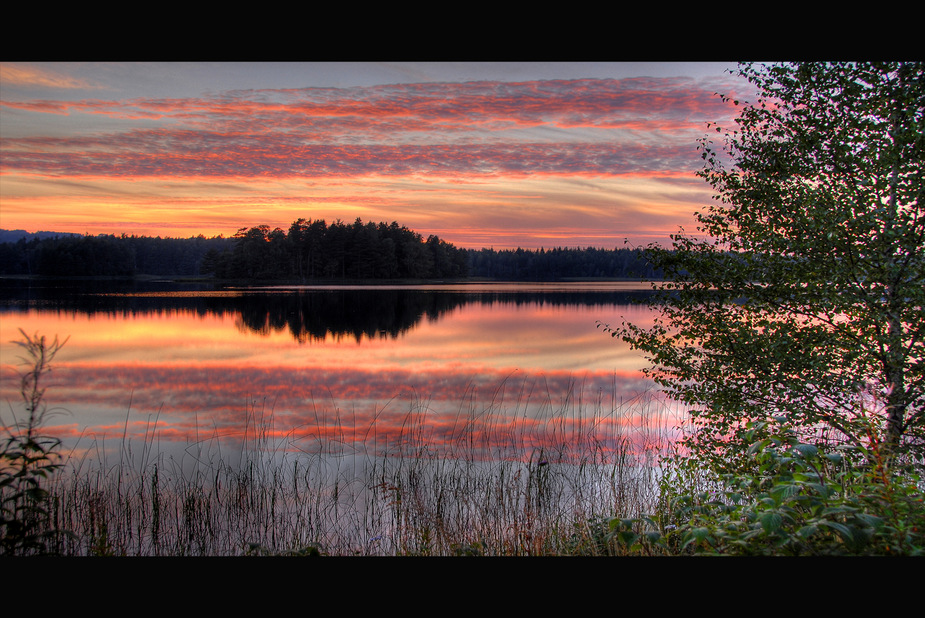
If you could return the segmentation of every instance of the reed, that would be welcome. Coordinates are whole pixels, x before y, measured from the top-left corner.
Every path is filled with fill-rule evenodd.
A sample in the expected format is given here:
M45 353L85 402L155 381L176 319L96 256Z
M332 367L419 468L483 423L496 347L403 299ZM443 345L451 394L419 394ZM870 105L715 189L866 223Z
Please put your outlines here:
M525 394L505 400L497 391L485 402L473 395L457 415L457 423L435 435L429 401L415 397L408 401L401 438L383 446L374 440L317 439L312 443L275 432L273 408L255 402L248 406L248 431L234 451L217 435L187 448L182 458L159 451L155 428L138 445L125 436L116 462L100 448L92 455L70 456L49 483L49 529L69 530L72 535L56 537L50 551L66 555L192 556L271 555L595 555L618 551L606 538L608 520L614 517L638 517L657 508L659 471L656 455L669 438L666 408L652 395L628 402L584 398L577 384L569 392L555 399L548 392L528 416ZM317 412L319 425L339 428L338 435L372 435L374 427L354 427L333 403Z

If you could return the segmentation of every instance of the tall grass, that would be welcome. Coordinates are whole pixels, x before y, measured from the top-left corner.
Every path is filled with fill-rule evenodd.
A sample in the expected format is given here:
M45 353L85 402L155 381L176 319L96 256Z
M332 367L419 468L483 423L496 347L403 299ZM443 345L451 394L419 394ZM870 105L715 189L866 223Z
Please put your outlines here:
M248 406L248 429L237 456L218 436L188 447L182 458L158 451L154 427L139 445L125 437L116 462L103 449L69 457L49 484L49 529L69 530L73 535L55 537L54 552L66 555L195 556L324 554L329 555L550 555L605 554L615 550L604 538L609 517L634 517L656 510L659 471L654 454L667 440L666 408L652 396L629 402L584 399L574 384L557 402L548 394L531 416L523 393L506 403L497 393L484 403L474 396L464 404L453 427L434 431L428 400L410 399L401 438L388 444L319 438L313 443L275 432L273 409L257 403ZM341 425L343 435L374 434L375 427L348 427L334 404L319 413L319 424Z

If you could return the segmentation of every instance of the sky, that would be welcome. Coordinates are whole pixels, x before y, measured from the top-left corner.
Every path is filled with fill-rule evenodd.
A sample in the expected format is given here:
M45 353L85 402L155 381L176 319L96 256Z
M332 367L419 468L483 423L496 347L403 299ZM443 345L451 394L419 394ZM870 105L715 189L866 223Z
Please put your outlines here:
M712 191L695 173L703 166L697 140L707 134L707 121L729 124L736 114L716 93L746 97L749 84L728 72L735 63L425 63L141 63L0 63L0 229L173 237L233 235L241 228L265 225L287 229L295 219L399 223L425 236L434 235L463 248L618 247L668 242L668 234L695 227L693 214L712 203Z

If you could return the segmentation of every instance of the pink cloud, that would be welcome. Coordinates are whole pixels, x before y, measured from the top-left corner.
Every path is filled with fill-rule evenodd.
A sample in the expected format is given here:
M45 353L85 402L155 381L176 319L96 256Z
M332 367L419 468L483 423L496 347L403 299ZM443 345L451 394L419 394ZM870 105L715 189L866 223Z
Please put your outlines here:
M37 112L103 114L123 119L162 119L161 128L118 131L68 138L37 137L5 140L3 172L17 170L59 175L227 177L315 175L347 176L369 174L458 173L462 174L591 173L609 174L690 167L678 160L679 145L672 142L671 134L702 130L703 122L730 115L715 96L688 80L578 80L523 83L416 84L358 89L308 89L297 91L258 91L200 99L2 103L7 108ZM510 129L614 129L660 133L660 146L643 147L638 139L622 144L612 137L588 142L588 137L564 134L559 141L539 142L510 134Z
M1 102L3 113L28 118L67 113L67 135L35 132L3 139L1 164L7 225L55 227L61 231L159 234L170 229L172 235L230 234L240 227L263 223L285 226L299 216L398 221L415 229L460 229L446 240L472 246L484 237L485 246L548 246L537 234L561 238L557 230L573 229L579 244L609 245L639 226L643 243L690 223L678 213L694 211L705 195L678 186L702 165L695 145L708 120L728 119L732 111L713 94L717 86L688 79L579 80L508 83L493 82L405 84L364 88L231 91L207 97L158 99ZM607 182L606 188L579 183L583 179ZM478 231L482 226L502 230L501 235Z

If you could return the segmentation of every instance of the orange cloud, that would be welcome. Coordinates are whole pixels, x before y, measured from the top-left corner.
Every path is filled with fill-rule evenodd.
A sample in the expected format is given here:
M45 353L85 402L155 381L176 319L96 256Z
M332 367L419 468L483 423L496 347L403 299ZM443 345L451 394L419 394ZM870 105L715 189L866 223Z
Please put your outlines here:
M687 79L577 79L511 83L491 82L403 84L363 88L320 88L238 91L194 98L57 101L0 101L0 113L17 115L24 122L52 114L66 114L67 132L23 131L2 140L3 227L10 228L184 236L230 234L241 227L263 224L285 227L298 217L352 220L397 221L426 234L446 229L444 238L461 246L538 247L561 240L562 244L606 246L630 236L640 244L671 233L710 197L705 188L690 190L700 159L695 147L706 121L727 119L732 111L713 94L715 87Z
M6 86L39 86L60 89L85 89L94 87L91 83L60 72L28 64L16 63L0 63L0 79ZM50 111L50 107L43 111Z

